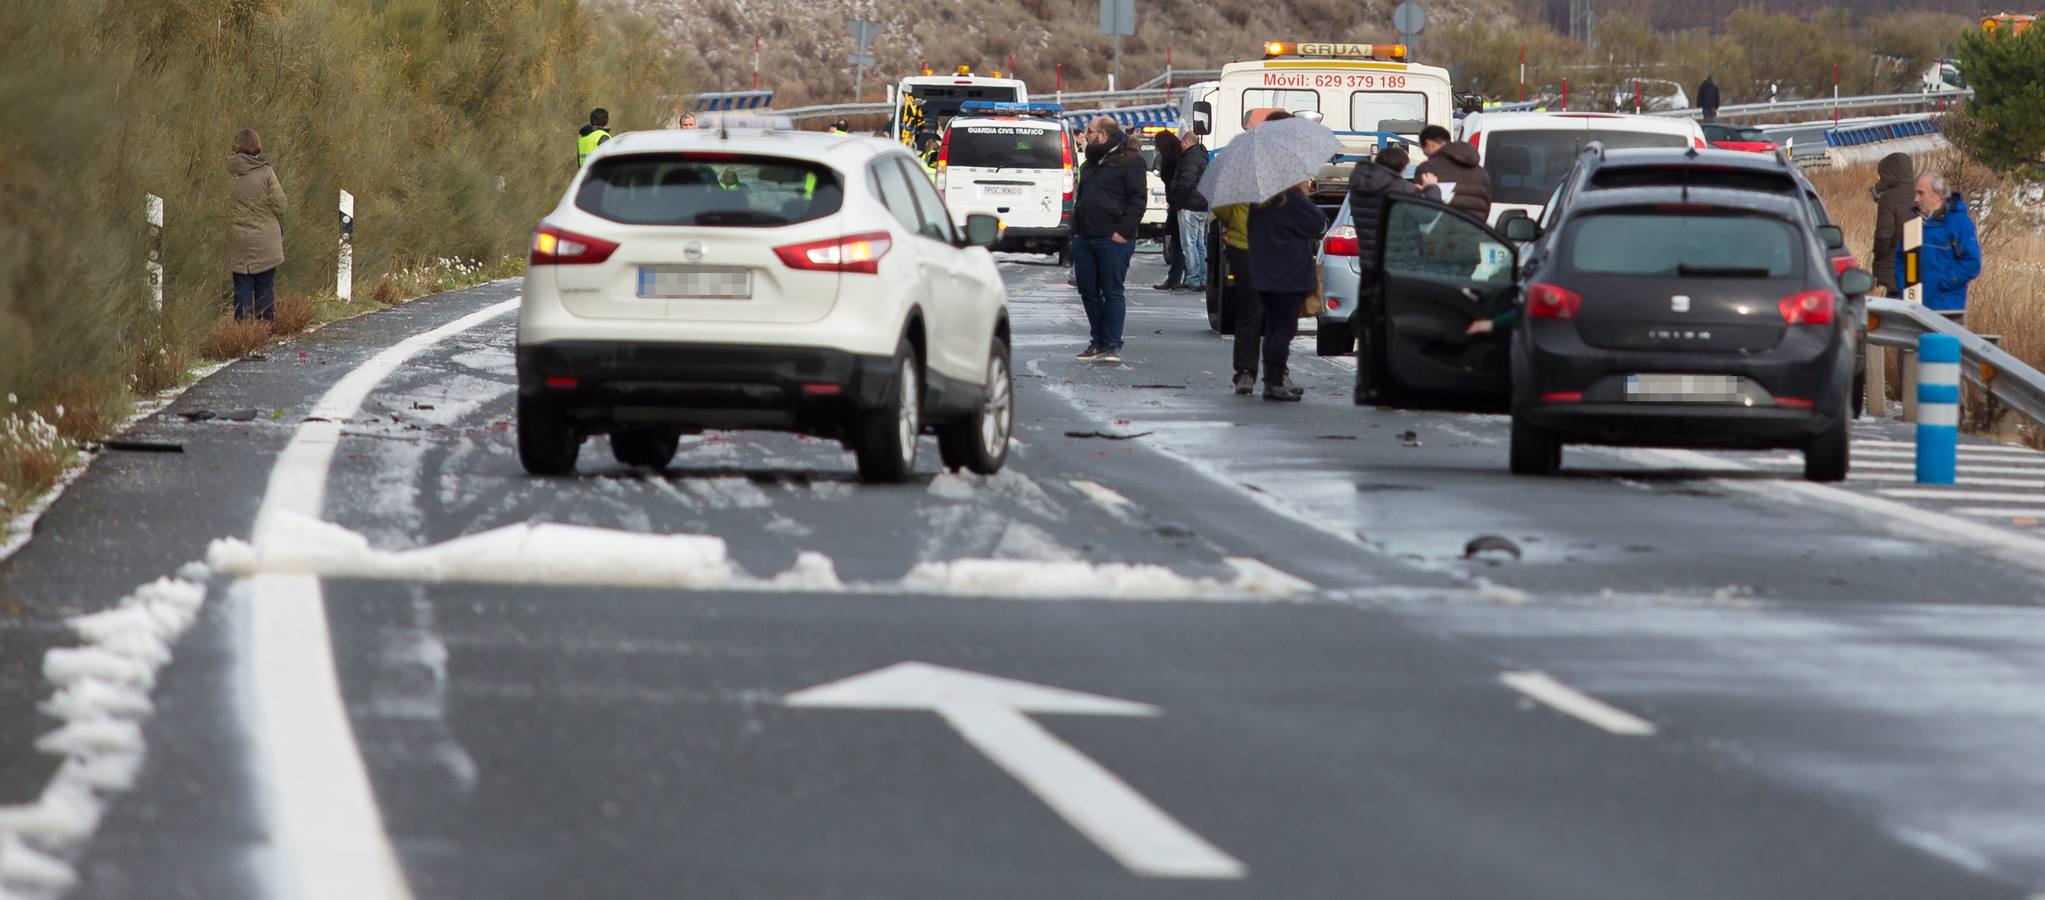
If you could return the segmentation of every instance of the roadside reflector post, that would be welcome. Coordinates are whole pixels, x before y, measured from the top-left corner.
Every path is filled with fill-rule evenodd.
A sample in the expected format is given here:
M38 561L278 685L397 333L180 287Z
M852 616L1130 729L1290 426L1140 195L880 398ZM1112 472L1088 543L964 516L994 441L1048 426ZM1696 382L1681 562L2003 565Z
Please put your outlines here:
M146 193L145 218L147 229L147 241L145 266L147 285L150 291L152 311L162 313L164 284L163 249L164 206L162 197Z
M1922 484L1955 484L1956 470L1961 351L1958 337L1945 334L1924 334L1919 337L1918 352L1919 357L1917 395L1918 414L1916 440L1916 481Z
M338 298L344 301L352 299L352 235L355 213L354 197L343 189L339 194L338 208L340 229L338 246L336 291Z

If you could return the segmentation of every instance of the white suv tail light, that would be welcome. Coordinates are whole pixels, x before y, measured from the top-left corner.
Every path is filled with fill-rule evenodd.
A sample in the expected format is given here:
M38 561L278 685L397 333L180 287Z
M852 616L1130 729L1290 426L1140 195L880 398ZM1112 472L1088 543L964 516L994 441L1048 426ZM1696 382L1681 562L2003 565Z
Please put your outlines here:
M579 234L542 223L536 231L528 259L528 266L561 265L587 265L604 263L619 248L619 244Z
M775 252L784 264L793 269L815 271L830 271L878 275L878 262L892 249L892 239L887 232L873 232L775 248Z

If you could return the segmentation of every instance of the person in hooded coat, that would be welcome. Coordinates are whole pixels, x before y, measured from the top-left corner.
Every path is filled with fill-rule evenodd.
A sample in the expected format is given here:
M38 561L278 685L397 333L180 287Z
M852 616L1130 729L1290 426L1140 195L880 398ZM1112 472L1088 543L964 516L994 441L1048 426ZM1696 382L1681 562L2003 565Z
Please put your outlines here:
M1915 216L1914 181L1914 163L1907 154L1896 152L1882 158L1877 169L1878 179L1871 189L1871 195L1877 207L1871 256L1871 272L1888 297L1901 297L1901 287L1896 275L1896 256L1904 222Z
M230 182L229 223L235 318L244 321L252 315L274 322L275 273L285 259L280 222L288 207L287 199L275 171L263 156L260 136L250 128L236 133L227 166Z
M1382 244L1381 221L1386 197L1394 193L1417 194L1438 201L1442 195L1435 175L1416 171L1416 179L1425 187L1417 187L1400 176L1411 159L1404 146L1393 145L1379 152L1372 161L1356 165L1351 177L1349 191L1352 224L1357 234L1364 289L1375 286L1378 249Z
M1453 141L1447 129L1437 125L1429 125L1419 135L1422 151L1429 158L1416 169L1416 175L1432 174L1446 192L1450 184L1454 186L1447 202L1453 208L1466 211L1488 222L1493 196L1490 175L1481 166L1478 151L1467 142Z
M1709 73L1698 89L1697 103L1705 121L1712 121L1716 119L1721 103L1720 90Z
M1152 137L1152 145L1157 154L1156 170L1161 180L1167 187L1167 210L1163 252L1168 268L1165 281L1152 287L1158 290L1177 290L1184 284L1186 272L1185 261L1176 227L1179 210L1178 197L1170 193L1169 188L1176 180L1183 151L1182 144L1174 133L1162 130Z

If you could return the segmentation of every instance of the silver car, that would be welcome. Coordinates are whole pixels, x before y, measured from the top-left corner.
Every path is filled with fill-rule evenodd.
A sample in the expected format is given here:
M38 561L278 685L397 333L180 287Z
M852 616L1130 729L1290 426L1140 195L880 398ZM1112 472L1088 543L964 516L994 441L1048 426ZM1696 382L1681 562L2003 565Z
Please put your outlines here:
M1363 288L1357 235L1352 218L1350 200L1346 197L1322 240L1316 257L1320 268L1326 308L1317 320L1316 351L1319 356L1349 355L1355 351L1355 336L1349 322L1359 303Z

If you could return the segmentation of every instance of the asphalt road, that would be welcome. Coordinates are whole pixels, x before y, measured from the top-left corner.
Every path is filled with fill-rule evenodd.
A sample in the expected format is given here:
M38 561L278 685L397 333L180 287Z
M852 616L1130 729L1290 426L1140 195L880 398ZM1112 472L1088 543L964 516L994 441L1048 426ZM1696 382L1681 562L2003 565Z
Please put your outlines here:
M573 480L523 476L509 434L512 316L478 316L517 294L515 282L459 292L335 326L204 381L136 434L184 444L184 454L106 454L54 509L27 550L1 566L0 832L60 774L55 757L36 752L44 651L78 641L61 624L210 554L203 609L156 680L140 776L77 841L29 836L77 865L76 898L1003 898L1082 897L2026 898L2045 888L2045 615L2037 606L2045 547L2024 504L2045 508L2045 456L1973 446L1962 474L1991 481L1923 495L1895 480L1909 432L1886 422L1858 427L1856 480L1835 488L1803 485L1788 455L1570 449L1558 478L1508 476L1502 418L1353 408L1349 360L1294 357L1307 402L1278 405L1228 392L1227 340L1207 334L1196 296L1134 290L1123 367L1075 363L1084 322L1058 268L1008 261L1020 413L1010 470L992 479L937 473L933 444L915 484L867 488L836 444L748 433L693 437L664 474L619 468L595 441ZM250 580L230 545L298 496L326 525L295 519ZM367 392L338 422L305 422L353 384ZM1507 537L1521 554L1463 558L1477 535ZM36 894L0 846L0 893ZM261 409L251 422L185 421L179 412ZM1155 257L1141 257L1132 283L1156 281Z

